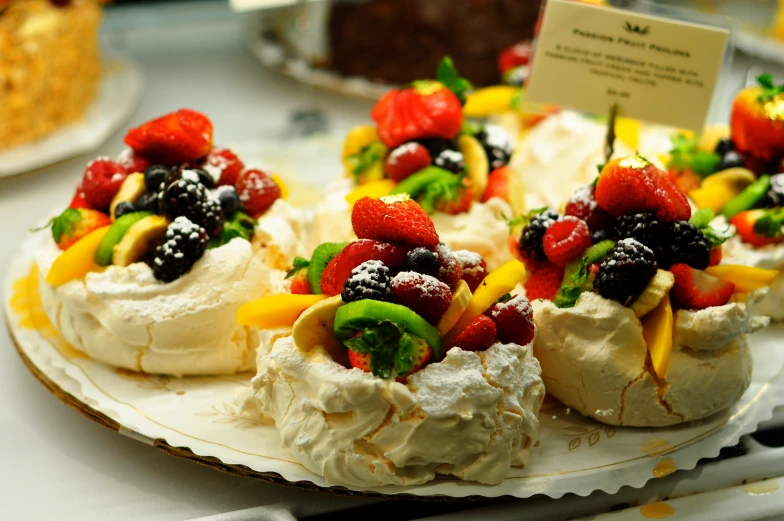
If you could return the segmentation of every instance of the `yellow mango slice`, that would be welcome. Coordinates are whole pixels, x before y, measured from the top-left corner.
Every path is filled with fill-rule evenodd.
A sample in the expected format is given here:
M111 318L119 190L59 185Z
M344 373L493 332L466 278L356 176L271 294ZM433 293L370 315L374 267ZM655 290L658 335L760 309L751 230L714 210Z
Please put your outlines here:
M688 195L694 200L698 207L712 209L715 213L719 213L728 202L743 191L748 186L757 179L752 172L744 168L732 168L706 177L699 188L689 191Z
M617 118L615 126L616 137L622 141L633 150L637 150L639 147L639 139L641 126L639 120L628 118Z
M271 178L279 187L281 191L281 198L285 200L289 199L290 192L289 188L280 176L276 174L272 174Z
M746 293L764 287L770 286L779 273L779 270L772 270L739 265L721 265L705 268L705 273L723 280L735 284L735 293Z
M465 105L462 111L466 117L483 117L512 110L511 104L512 100L520 88L515 86L497 85L478 89L469 94Z
M657 307L642 319L643 335L648 347L652 362L653 368L657 376L662 379L666 378L670 356L672 350L673 340L673 326L674 320L669 295L668 293Z
M488 309L501 297L510 292L520 283L524 281L526 274L526 270L524 264L516 259L508 262L489 274L476 290L473 295L471 301L465 311L453 327L444 337L442 342L444 351L453 345L460 333L479 315Z
M701 150L710 152L714 151L720 140L726 138L730 138L730 129L728 125L724 124L717 124L713 125L707 125L703 130L698 143L698 148Z
M53 286L59 286L73 279L82 277L89 272L99 267L94 261L95 254L104 237L111 227L107 225L88 234L73 244L55 260L46 276L46 283Z
M381 179L383 180L374 181L361 185L345 196L345 199L348 204L352 206L360 199L367 196L376 199L390 194L397 184L392 179Z
M236 319L238 324L268 328L293 326L300 314L311 306L326 298L326 295L304 295L282 294L262 298L242 305L237 312Z

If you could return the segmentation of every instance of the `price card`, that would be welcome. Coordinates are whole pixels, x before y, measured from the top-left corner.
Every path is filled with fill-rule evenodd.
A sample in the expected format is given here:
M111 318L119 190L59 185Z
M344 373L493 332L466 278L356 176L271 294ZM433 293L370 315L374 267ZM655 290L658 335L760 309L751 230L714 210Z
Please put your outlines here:
M613 103L617 103L619 115L681 128L701 130L706 118L728 44L729 32L727 28L707 26L623 10L562 0L548 0L536 46L530 79L526 89L526 97L529 101L556 105L597 114L606 114Z

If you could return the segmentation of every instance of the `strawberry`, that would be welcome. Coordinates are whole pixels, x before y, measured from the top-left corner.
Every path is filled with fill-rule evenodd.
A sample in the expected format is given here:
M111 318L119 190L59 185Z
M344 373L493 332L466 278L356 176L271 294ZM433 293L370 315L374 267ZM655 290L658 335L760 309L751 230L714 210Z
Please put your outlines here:
M404 375L398 376L395 380L405 384L407 377L421 369L428 362L432 355L432 349L425 344L419 344L419 349L413 353L413 367ZM365 372L371 372L371 359L372 355L369 353L361 353L348 349L348 357L349 363L353 368L357 368Z
M660 209L656 216L661 220L666 221L678 220L688 221L691 216L691 207L685 194L678 187L670 175L660 171L660 185L664 193L659 195L660 205ZM675 216L674 220L663 217L663 208L667 208L666 213L668 216L670 212L670 205L672 208Z
M460 264L462 272L462 277L468 285L470 290L474 292L488 274L486 261L477 253L467 250L459 250L452 253Z
M371 117L377 124L377 129L380 139L388 148L393 149L408 141L425 138L437 138L454 139L460 131L463 121L462 106L459 98L441 83L434 81L415 81L410 88L394 89L383 96L377 103L371 113Z
M117 159L117 163L123 166L128 173L143 173L152 164L149 160L136 153L131 148L127 148L120 153Z
M73 209L82 208L90 209L92 208L86 199L84 192L80 184L77 188L69 206L69 208L75 208Z
M784 237L769 237L758 233L754 230L757 220L764 216L766 212L764 209L742 211L730 219L730 224L735 226L738 235L742 242L758 247L772 244L776 244L784 242Z
M532 43L529 39L525 41L520 42L503 50L499 56L498 63L499 72L503 73L513 68L529 64L532 54Z
M371 372L371 353L364 353L360 354L348 348L348 357L349 363L353 368L357 368L365 372Z
M108 215L96 210L81 208L77 209L73 208L68 208L61 214L50 221L51 230L53 238L61 250L65 250L79 240L95 230L111 224L111 220Z
M533 272L524 285L526 291L526 295L529 300L539 299L552 300L554 299L561 285L563 277L564 267L546 263L540 263L539 267Z
M441 197L435 200L434 209L437 211L451 215L456 215L467 212L469 211L473 202L473 189L469 187L461 187L457 189L457 193L454 199L448 199L444 197Z
M719 265L722 259L722 245L713 247L710 251L710 255L709 266L714 266Z
M771 161L784 155L784 120L779 107L783 97L784 87L773 85L772 77L767 73L757 78L759 85L746 88L737 95L733 103L731 115L731 131L732 139L738 151L748 153L767 161Z
M400 246L368 239L360 239L349 244L335 257L328 263L322 275L321 282L322 293L329 295L337 295L343 291L345 282L349 277L353 269L365 262L371 260L381 261L386 266L391 269L398 268L406 262L407 251Z
M585 221L591 231L606 229L613 224L613 220L597 203L594 196L594 188L590 185L584 185L576 190L565 206L565 215L573 216Z
M495 322L490 318L484 315L478 315L455 339L454 346L467 351L483 351L489 348L495 340L497 329Z
M701 184L701 178L690 169L689 168L685 168L679 171L669 170L668 173L670 177L681 192L687 193L692 190L699 188Z
M391 281L391 290L393 301L398 304L408 307L430 323L436 325L449 307L452 299L452 294L448 286L434 277L411 271L406 271L397 274Z
M354 231L358 237L399 244L411 248L422 246L433 249L439 242L438 235L432 222L425 211L405 193L376 199L365 197L359 199L354 205L351 218Z
M497 197L511 203L512 195L510 192L510 184L515 181L513 178L516 174L513 169L508 166L503 166L494 170L489 174L487 187L480 200L482 202L486 202L493 197Z
M385 168L385 172L387 176L394 181L399 182L430 165L432 161L431 155L427 148L420 144L415 142L409 142L401 145L393 150L386 159Z
M218 179L217 186L228 185L235 186L245 166L243 162L231 150L224 148L213 148L209 153L203 166L207 170L215 169L217 175L212 176Z
M550 262L563 267L570 261L576 258L587 248L592 245L590 230L585 222L573 216L564 216L546 229L543 239L544 252Z
M89 163L86 168L82 180L81 185L86 202L92 207L100 210L104 210L108 209L114 197L117 193L128 174L125 168L119 164L107 158L103 157L94 160Z
M670 269L676 279L671 293L674 302L683 309L702 309L727 304L735 289L734 284L712 276L703 271L692 268L686 264L675 264Z
M277 199L281 198L282 194L281 190L277 183L269 176L260 170L256 169L249 169L242 172L236 183L236 190L239 196L240 201L250 215L255 217L267 211Z
M439 243L434 250L438 257L438 279L446 284L453 289L457 283L463 278L462 267L450 249L442 243Z
M176 112L154 119L130 130L125 137L125 143L131 147L134 151L152 161L166 165L195 161L207 155L212 147L213 129L211 121L201 113L186 109L181 109Z
M297 294L306 295L312 293L309 283L307 279L307 269L299 269L293 277L291 283L291 294Z
M533 311L529 301L524 295L517 295L508 301L495 303L485 314L491 318L496 323L498 339L505 343L515 343L521 345L525 345L529 343L533 340L535 332L535 327L533 317Z

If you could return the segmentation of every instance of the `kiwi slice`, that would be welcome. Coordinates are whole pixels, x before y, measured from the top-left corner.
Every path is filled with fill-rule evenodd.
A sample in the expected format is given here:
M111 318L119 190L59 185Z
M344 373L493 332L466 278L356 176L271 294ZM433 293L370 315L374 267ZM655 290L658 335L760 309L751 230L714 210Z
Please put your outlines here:
M437 182L446 181L450 181L455 178L455 174L439 167L429 166L401 181L395 188L391 194L396 194L407 193L412 199L416 199L428 186Z
M101 266L108 266L112 264L113 250L115 245L119 243L132 225L144 218L153 215L151 212L134 212L122 216L113 223L101 242L95 254L94 259L95 263Z
M307 279L313 294L316 295L322 294L321 287L321 280L323 273L330 261L338 255L349 243L345 242L343 243L323 243L316 247L311 258L307 273Z
M341 341L351 338L355 332L387 322L394 323L410 334L422 339L431 347L435 359L439 359L441 354L441 337L437 329L412 310L402 305L367 299L346 304L338 308L335 316L334 329L335 337Z

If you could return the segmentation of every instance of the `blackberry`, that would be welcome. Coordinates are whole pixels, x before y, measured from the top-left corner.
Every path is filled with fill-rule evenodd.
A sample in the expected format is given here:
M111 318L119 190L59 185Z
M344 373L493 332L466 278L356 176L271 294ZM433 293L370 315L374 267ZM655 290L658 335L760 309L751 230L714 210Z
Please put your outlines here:
M136 201L135 205L138 211L146 211L158 214L161 211L159 205L159 193L155 191L149 191L141 195L141 197Z
M779 173L770 177L770 185L762 204L765 207L777 207L784 206L784 173Z
M203 227L210 236L216 236L221 230L224 219L221 203L217 200L209 196L205 200L194 205L186 209L182 214L193 222Z
M209 237L203 228L180 215L167 228L164 242L156 248L153 264L153 273L156 279L166 282L174 281L189 271L194 264L202 257L207 248Z
M213 194L220 204L223 214L226 219L230 219L240 208L241 205L239 196L234 186L227 185L216 188L213 192Z
M173 217L182 216L187 209L207 199L208 195L206 188L201 183L196 173L185 169L179 177L170 182L167 181L167 186L161 191L159 196L162 210Z
M439 266L437 254L423 247L418 247L408 252L406 260L406 266L407 270L416 272L425 275L437 277Z
M604 229L600 229L591 233L592 244L597 244L595 243L601 242L605 240L613 240L613 235L610 230Z
M549 208L534 216L527 225L523 229L519 243L519 248L521 253L524 258L540 261L546 260L546 256L543 248L543 239L546 229L562 216L556 211Z
M632 215L622 215L617 218L615 222L615 236L616 240L620 240L628 238L632 238L654 250L658 247L660 232L660 223L652 213L640 213Z
M388 300L391 295L391 278L389 270L381 261L371 260L362 263L351 271L351 274L344 284L344 288L341 294L343 301L347 303L365 299L384 301Z
M155 164L150 166L145 170L144 179L147 190L152 191L160 190L162 182L163 184L167 178L171 173L169 169L162 165L159 164Z
M695 269L701 270L708 267L710 260L710 244L702 232L694 225L686 221L674 221L674 222L662 224L661 236L664 238L656 251L657 260L661 269L666 269L675 264L684 263Z
M513 150L513 146L511 138L507 132L501 127L497 125L485 125L484 129L475 135L475 137L483 147L487 156L491 171L506 165L509 163Z
M642 292L656 272L657 264L652 250L635 239L628 238L620 241L608 251L600 266L593 283L594 287L602 297L620 302L621 304L626 305Z
M743 167L745 164L743 157L735 150L730 150L721 156L721 158L716 167L716 173L730 168L739 167Z
M138 211L136 207L132 202L128 201L123 201L117 204L114 211L115 219L122 217L122 216L130 213L134 213Z
M723 156L729 152L735 150L734 144L730 138L723 138L719 140L714 150L718 155Z
M209 189L214 188L215 184L215 179L206 169L190 167L186 170L194 171L198 176L200 181L205 187Z
M463 173L465 165L463 155L461 152L452 150L445 150L435 157L433 164L436 166L457 174Z
M431 138L427 139L420 139L415 141L424 146L430 154L431 158L435 158L446 150L450 150L457 151L458 149L455 141L441 138Z

